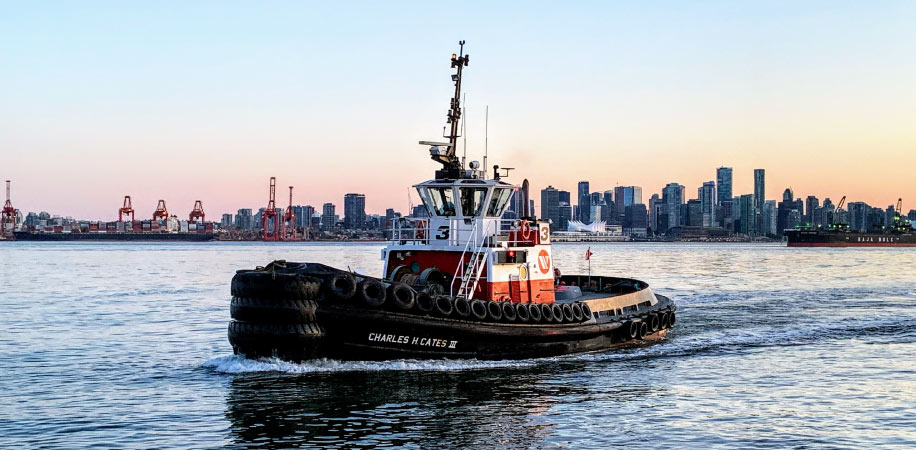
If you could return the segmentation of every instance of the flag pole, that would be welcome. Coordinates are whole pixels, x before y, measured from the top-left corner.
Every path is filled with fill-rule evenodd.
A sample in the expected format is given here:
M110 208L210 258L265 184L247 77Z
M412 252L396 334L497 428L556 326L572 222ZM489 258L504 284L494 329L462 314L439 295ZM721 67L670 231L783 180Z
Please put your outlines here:
M591 286L591 255L590 248L589 246L587 250L588 270L588 284L590 288Z

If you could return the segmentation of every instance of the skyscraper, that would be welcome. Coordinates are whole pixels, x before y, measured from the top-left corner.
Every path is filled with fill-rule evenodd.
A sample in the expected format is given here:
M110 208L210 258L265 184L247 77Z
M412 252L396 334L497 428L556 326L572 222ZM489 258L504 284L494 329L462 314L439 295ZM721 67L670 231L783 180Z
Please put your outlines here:
M552 186L549 186L541 191L541 209L540 220L551 220L550 227L551 231L559 230L559 224L560 220L559 215L559 190L558 190Z
M758 213L762 212L765 200L765 169L754 169L754 199L755 203L754 207L758 210Z
M805 201L805 206L804 219L803 221L809 224L813 224L815 220L814 212L819 206L819 200L816 196L808 195Z
M745 194L740 196L738 203L739 212L739 218L740 216L737 232L748 235L753 235L757 234L757 209L754 195L750 194Z
M761 223L764 225L758 232L763 235L775 235L777 227L777 215L776 200L767 200L764 204Z
M322 208L321 225L321 229L324 231L330 231L335 229L336 225L336 206L332 203L325 203Z
M365 194L349 193L344 196L344 226L348 229L364 229L366 224L365 201Z
M670 183L662 190L662 202L664 205L664 211L667 221L665 229L659 231L666 231L671 228L677 227L683 224L681 218L681 206L684 202L683 191L684 193L684 186L677 183Z
M590 189L588 181L580 181L578 184L577 199L579 210L579 220L585 223L590 223L590 208L591 204L590 199Z
M712 227L716 226L716 185L714 181L703 182L705 183L698 189L698 196L701 205L702 223L702 227Z
M732 167L719 167L717 170L717 204L721 205L725 202L732 201Z
M652 231L653 233L658 232L658 208L661 204L661 200L658 194L654 194L649 198L648 205L648 226Z

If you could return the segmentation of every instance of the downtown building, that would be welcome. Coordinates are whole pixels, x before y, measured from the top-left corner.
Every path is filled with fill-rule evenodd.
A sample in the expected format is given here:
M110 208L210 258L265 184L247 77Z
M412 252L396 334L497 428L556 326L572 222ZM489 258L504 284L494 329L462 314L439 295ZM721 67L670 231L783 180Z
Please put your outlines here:
M365 194L349 193L344 196L344 227L351 230L366 229Z

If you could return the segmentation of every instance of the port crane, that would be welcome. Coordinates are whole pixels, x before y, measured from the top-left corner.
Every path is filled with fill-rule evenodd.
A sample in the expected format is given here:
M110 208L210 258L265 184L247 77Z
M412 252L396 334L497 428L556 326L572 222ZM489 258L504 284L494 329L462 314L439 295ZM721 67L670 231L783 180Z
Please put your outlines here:
M165 200L161 199L158 202L157 207L152 216L152 220L168 220L169 216L166 206Z
M194 223L198 222L203 223L205 220L205 215L202 204L202 200L196 200L193 208L189 215L189 222Z
M16 223L16 218L17 214L16 210L11 203L11 181L6 179L6 200L0 214L0 235L10 234L14 231Z
M846 196L844 195L838 203L836 208L834 210L833 218L833 222L829 229L841 231L848 231L849 225L840 221L839 211L842 210L846 203Z
M274 241L278 240L280 227L278 214L276 210L275 192L276 186L276 177L270 177L269 196L269 201L262 215L261 222L261 238L266 241Z
M131 196L127 195L124 198L122 206L118 211L119 218L118 221L123 223L125 216L128 216L131 222L135 220L135 212L132 206Z
M289 204L285 211L283 218L283 228L281 238L286 241L293 241L298 239L296 217L292 208L292 204L293 186L289 186Z

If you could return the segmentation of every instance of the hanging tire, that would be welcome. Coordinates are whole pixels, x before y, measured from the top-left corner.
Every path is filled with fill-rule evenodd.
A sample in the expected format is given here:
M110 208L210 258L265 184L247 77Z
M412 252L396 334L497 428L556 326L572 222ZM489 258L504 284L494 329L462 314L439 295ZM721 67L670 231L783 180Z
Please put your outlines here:
M662 312L660 315L660 320L659 325L660 329L667 329L669 326L669 313L667 312Z
M561 304L561 308L563 315L564 322L570 323L574 321L575 317L573 310L572 305L568 303Z
M530 321L533 323L537 323L541 322L543 318L541 309L539 305L534 303L530 303L525 305L528 309Z
M563 323L564 319L564 313L561 305L555 303L551 305L553 317L553 321L556 323Z
M292 273L278 273L273 271L255 270L238 271L232 278L230 291L232 296L243 298L257 298L317 300L319 296L321 283L318 279L300 274Z
M502 304L502 315L505 321L510 322L514 322L517 318L517 313L516 308L514 304L510 302L498 302Z
M516 320L521 323L527 323L530 319L530 311L527 304L519 303L514 304L516 311Z
M337 300L348 300L356 294L357 288L356 282L353 276L347 273L337 273L327 278L324 284L325 289L329 296Z
M447 317L453 313L454 309L454 305L451 299L447 296L438 296L435 300L435 310L438 315L442 317Z
M429 314L433 312L436 304L435 300L432 296L425 292L419 292L416 297L416 307L418 311L424 314Z
M654 333L660 329L660 320L658 314L650 314L647 319L647 327L649 333Z
M634 321L630 321L625 323L623 327L622 326L623 332L624 340L633 340L638 338L639 332L639 325L641 322Z
M358 284L357 292L360 298L367 307L374 308L378 308L384 305L387 297L385 288L381 281L375 279L367 278Z
M583 315L583 321L587 321L591 319L593 315L592 311L589 305L585 303L581 303L581 307Z
M573 321L577 323L581 322L585 319L582 310L581 303L573 303L571 306L573 314Z
M473 316L477 319L482 321L487 319L487 302L480 300L473 300L470 305L471 312Z
M668 324L669 328L674 326L674 325L676 322L676 316L674 311L672 311L669 313Z
M640 340L644 339L645 337L648 333L648 325L644 322L639 322L638 334L637 338Z
M455 299L454 304L454 311L457 316L463 319L468 319L471 315L471 303L464 297Z
M232 320L228 325L228 338L235 352L251 357L272 356L279 354L300 355L309 353L309 349L313 349L324 336L324 331L319 325L312 323L288 324L257 324Z
M416 301L416 294L414 290L404 283L392 283L388 289L388 297L390 298L390 302L397 310L408 311L413 307Z
M555 318L551 304L541 303L543 304L539 304L539 308L541 313L542 323L549 323L553 322Z
M487 304L488 319L492 321L497 322L501 320L503 316L502 312L502 307L501 302L489 301Z
M280 299L246 298L233 297L230 303L230 315L232 319L254 323L291 323L314 322L317 305L316 300Z

